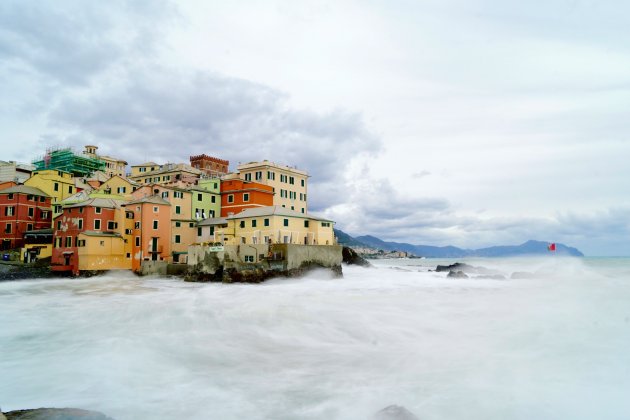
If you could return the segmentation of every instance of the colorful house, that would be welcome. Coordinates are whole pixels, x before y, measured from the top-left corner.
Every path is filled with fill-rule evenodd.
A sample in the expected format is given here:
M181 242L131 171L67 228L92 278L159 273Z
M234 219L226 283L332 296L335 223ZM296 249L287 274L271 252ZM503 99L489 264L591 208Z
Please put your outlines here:
M24 185L37 188L46 194L51 197L51 201L53 208L53 215L56 216L62 212L61 201L77 192L75 181L70 173L56 170L40 170L32 173L31 177L25 181Z
M135 182L121 176L115 175L107 180L97 189L92 194L92 196L99 196L103 197L112 196L112 198L119 197L123 199L132 199L132 194L140 185Z
M200 228L198 242L220 242L228 245L278 243L308 245L336 245L333 229L334 222L327 219L301 213L279 206L251 208L225 218L209 219L198 224Z
M307 197L308 176L307 172L296 168L278 164L265 160L261 162L253 162L237 165L238 176L245 181L251 181L273 187L275 193L273 201L273 205L279 205L304 214L308 212Z
M181 181L191 185L196 184L199 179L204 175L202 171L187 164L179 163L181 164L167 163L162 165L158 165L153 162L149 162L144 164L131 166L132 170L129 179L138 183L147 185L152 184L166 184Z
M220 215L221 203L221 196L220 189L221 181L217 178L204 180L199 180L198 185L189 188L191 195L191 203L192 215L198 220L209 218L217 217Z
M21 260L25 263L32 263L41 259L50 258L52 255L53 236L54 230L51 228L35 230L25 232L24 237L24 246L21 250Z
M125 238L129 243L130 235L123 237L119 228L124 222L124 213L121 209L122 201L102 198L91 198L84 201L64 206L61 216L55 217L51 266L52 271L69 271L76 275L85 270L131 269L131 245L125 248Z
M131 268L135 271L139 271L144 261L171 261L171 238L172 234L171 227L171 204L157 195L152 195L133 200L124 204L126 220L131 221L133 225L127 228L131 234L132 254L132 264Z
M103 161L105 164L103 171L108 177L115 176L119 176L124 177L126 174L126 167L128 163L124 160L104 155L97 154L98 147L94 145L86 145L83 153L85 156Z
M226 217L232 214L236 214L244 210L257 207L272 206L274 202L274 196L273 187L255 182L250 182L235 178L222 180L221 185L221 217Z
M0 238L1 246L3 250L19 248L24 245L24 234L28 231L51 228L52 214L51 200L50 196L38 188L22 185L18 185L0 190Z
M190 156L190 165L195 168L201 170L206 176L211 177L220 177L228 173L229 169L229 161L210 156L203 154L200 155Z

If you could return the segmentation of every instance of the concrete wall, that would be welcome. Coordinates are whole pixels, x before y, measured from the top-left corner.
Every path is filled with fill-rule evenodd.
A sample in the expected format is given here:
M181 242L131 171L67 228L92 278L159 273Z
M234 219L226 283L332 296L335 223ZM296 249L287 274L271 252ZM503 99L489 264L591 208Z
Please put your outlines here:
M337 267L341 266L342 260L342 247L338 245L289 245L281 244L273 246L283 249L285 254L286 266L286 270L291 270L299 268L306 263L311 263L320 265L324 267Z
M168 263L165 261L142 261L140 273L142 275L167 275L168 267Z

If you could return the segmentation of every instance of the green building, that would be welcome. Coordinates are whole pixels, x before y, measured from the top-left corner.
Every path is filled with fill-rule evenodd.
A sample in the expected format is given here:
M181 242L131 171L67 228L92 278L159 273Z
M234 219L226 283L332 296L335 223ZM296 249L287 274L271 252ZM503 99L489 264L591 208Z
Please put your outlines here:
M197 186L190 188L192 204L191 205L192 213L193 217L199 220L216 217L219 217L221 212L220 183L220 178L213 178L209 179L200 179Z
M90 176L94 171L105 171L106 163L100 159L79 155L74 152L69 148L65 149L48 150L42 159L33 162L37 171L50 169L67 172L76 177Z

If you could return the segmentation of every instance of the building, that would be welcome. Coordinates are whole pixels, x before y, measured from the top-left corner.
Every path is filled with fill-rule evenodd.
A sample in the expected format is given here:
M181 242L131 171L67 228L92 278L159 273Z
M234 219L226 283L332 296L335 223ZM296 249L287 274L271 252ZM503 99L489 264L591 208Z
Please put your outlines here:
M49 258L52 256L53 232L54 232L52 228L35 230L25 232L24 237L24 245L21 251L21 260L25 263L33 263L41 259Z
M229 172L229 161L210 156L203 154L200 155L190 156L190 164L192 167L202 171L206 176L214 178L223 176Z
M124 177L118 175L114 175L106 181L92 193L92 197L97 195L104 197L111 196L114 198L118 197L122 199L132 199L132 194L140 185Z
M298 212L279 206L267 206L247 209L239 213L223 218L210 219L199 223L198 242L219 242L228 245L237 245L241 244L250 245L279 243L288 244L311 245L336 245L333 229L334 221Z
M200 179L197 186L193 186L188 189L191 193L191 207L194 218L198 220L217 217L221 214L221 193L220 189L221 183L220 179L216 178L211 179Z
M50 268L54 271L68 271L76 275L86 270L130 269L132 264L131 255L131 232L122 230L125 218L124 213L121 209L122 201L106 198L90 198L81 202L64 205L62 213L54 219L53 249Z
M273 205L278 205L304 214L308 212L307 197L307 192L308 176L307 172L283 165L279 165L269 161L265 160L261 162L252 162L238 165L237 169L239 177L245 181L251 181L270 186L272 187L275 194L273 200Z
M31 177L25 181L24 185L37 188L46 194L51 197L51 201L53 208L53 218L61 213L61 201L73 195L78 192L74 179L70 173L57 170L39 170L32 173Z
M90 176L93 172L105 170L105 162L96 157L91 157L77 154L69 147L64 149L49 149L41 159L33 162L37 171L50 170L55 170L69 173L73 176L82 177Z
M132 264L131 269L138 272L141 268L144 261L171 261L172 252L171 247L172 243L171 204L157 195L147 196L125 203L125 219L131 222L126 229L132 234Z
M40 189L23 185L15 186L0 190L0 240L2 249L5 250L19 248L24 245L24 234L30 231L51 228L52 214L51 197Z
M136 189L132 194L133 200L147 199L154 197L160 198L170 205L170 209L168 209L168 219L170 236L168 240L170 244L168 259L172 257L172 261L176 263L182 262L186 262L186 257L188 250L188 246L196 241L196 224L198 219L202 219L200 214L198 218L193 212L193 192L188 190L178 188L159 184L144 185ZM166 259L166 253L161 258Z
M274 205L274 196L273 187L256 182L243 181L240 178L221 180L221 217L226 217L250 208L270 206Z
M158 165L153 162L149 162L139 165L133 165L131 175L127 178L140 184L168 184L178 182L183 182L190 185L194 185L202 177L203 172L189 165L181 163L180 164L168 163L162 165Z
M12 181L18 184L22 184L30 177L31 173L35 170L35 166L33 165L21 163L17 163L14 161L4 162L6 161L0 161L0 182Z
M103 171L109 176L116 176L124 177L126 174L127 161L121 159L115 158L109 156L97 154L98 147L93 145L86 145L83 154L87 157L100 160L104 162L105 164Z

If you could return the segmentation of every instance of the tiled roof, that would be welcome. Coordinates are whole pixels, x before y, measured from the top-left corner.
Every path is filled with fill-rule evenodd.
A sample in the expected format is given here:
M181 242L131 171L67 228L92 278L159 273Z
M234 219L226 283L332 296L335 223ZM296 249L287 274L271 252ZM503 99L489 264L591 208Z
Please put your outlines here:
M17 185L12 187L0 190L0 194L6 194L17 193L37 196L50 197L45 193L37 188L24 185Z

